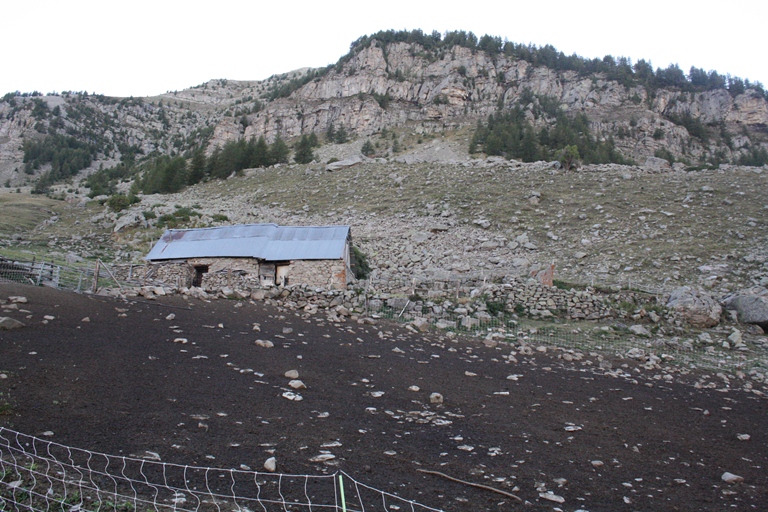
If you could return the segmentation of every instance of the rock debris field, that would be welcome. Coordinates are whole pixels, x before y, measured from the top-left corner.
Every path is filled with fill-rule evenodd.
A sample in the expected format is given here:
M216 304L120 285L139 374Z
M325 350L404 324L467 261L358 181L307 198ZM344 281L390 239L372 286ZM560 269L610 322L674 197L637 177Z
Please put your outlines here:
M24 327L0 331L0 425L67 445L110 454L149 457L170 463L318 476L342 470L368 485L432 507L447 510L763 510L768 500L767 399L729 387L727 380L713 377L713 386L693 386L701 376L694 373L667 381L626 360L608 364L596 354L503 344L490 348L475 340L435 333L417 333L393 323L333 323L321 315L303 315L261 303L228 300L200 301L171 297L153 301L125 301L13 284L0 284L1 316L22 322ZM504 491L521 499L460 483L421 469Z

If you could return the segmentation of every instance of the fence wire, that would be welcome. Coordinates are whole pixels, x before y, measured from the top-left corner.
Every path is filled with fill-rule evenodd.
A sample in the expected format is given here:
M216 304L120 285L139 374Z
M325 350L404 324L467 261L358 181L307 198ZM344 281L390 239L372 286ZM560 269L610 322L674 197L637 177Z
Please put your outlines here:
M374 488L357 481L345 472L317 476L264 473L240 470L189 466L106 454L70 447L0 427L0 510L4 511L129 512L140 510L214 512L329 511L370 512L400 510L415 512L440 511Z
M80 292L100 288L106 286L121 286L110 274L107 266L99 261L101 268L97 276L97 264L85 266L71 266L51 260L24 260L8 258L0 256L0 282L12 282L42 286L47 286Z

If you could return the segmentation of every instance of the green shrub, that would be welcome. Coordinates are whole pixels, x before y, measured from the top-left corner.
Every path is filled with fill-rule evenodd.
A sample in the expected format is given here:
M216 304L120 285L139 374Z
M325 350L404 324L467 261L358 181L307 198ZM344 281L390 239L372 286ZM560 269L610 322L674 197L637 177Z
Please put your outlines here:
M362 251L353 245L351 249L352 255L352 263L351 265L356 279L366 279L370 275L371 269L367 260L367 256Z
M366 156L369 157L373 156L375 153L375 149L371 141L370 140L366 140L361 149L361 153Z
M433 104L438 105L448 104L449 102L447 96L443 94L439 94L433 98Z
M505 311L506 305L503 301L491 300L486 300L485 303L488 313L493 316L497 316Z
M134 204L140 201L136 196L132 195L127 196L123 194L115 194L108 198L106 202L107 207L114 212L119 212L128 208L132 204Z

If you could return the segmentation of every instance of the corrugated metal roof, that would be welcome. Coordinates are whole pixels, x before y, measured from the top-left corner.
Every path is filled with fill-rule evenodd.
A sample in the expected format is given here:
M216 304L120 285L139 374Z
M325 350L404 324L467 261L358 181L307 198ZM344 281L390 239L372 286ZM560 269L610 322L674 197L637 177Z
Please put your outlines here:
M249 257L271 261L277 261L307 259L343 259L346 241L349 235L350 226L279 226L275 224L250 224L209 228L177 230L167 230L145 258L150 261L210 257Z

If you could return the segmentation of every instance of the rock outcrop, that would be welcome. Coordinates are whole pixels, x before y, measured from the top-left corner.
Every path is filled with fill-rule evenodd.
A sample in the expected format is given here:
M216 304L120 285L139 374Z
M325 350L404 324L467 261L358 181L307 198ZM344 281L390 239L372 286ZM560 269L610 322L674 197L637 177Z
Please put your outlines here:
M708 328L717 325L720 321L720 316L722 312L722 308L718 302L710 295L704 292L688 286L683 286L675 290L671 293L666 305L669 308L675 311L690 325L697 328Z
M737 312L739 322L759 325L763 330L768 332L768 289L761 287L754 288L740 291L724 299L723 303L726 309Z
M617 146L629 157L642 161L663 149L674 155L692 159L711 154L715 148L691 135L685 127L672 121L689 116L703 123L724 124L735 133L768 125L768 102L756 91L750 89L734 98L724 89L693 93L670 90L657 91L652 98L642 86L627 87L598 75L584 76L572 71L559 71L518 60L459 47L434 55L417 44L395 43L385 45L375 42L319 78L310 81L291 96L269 104L265 110L248 116L249 123L244 137L289 138L312 132L323 133L331 124L344 125L359 136L368 136L385 128L401 126L409 122L426 132L444 129L445 125L471 124L495 112L499 106L519 103L525 91L554 98L570 113L586 113L599 136L615 137ZM724 150L730 154L750 145L749 137L733 136ZM223 126L232 121L222 121L217 129L216 145L230 139L233 130ZM383 95L390 99L385 103L378 101ZM520 107L536 108L535 102Z

